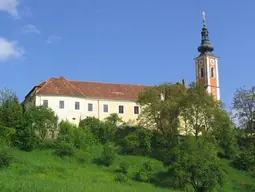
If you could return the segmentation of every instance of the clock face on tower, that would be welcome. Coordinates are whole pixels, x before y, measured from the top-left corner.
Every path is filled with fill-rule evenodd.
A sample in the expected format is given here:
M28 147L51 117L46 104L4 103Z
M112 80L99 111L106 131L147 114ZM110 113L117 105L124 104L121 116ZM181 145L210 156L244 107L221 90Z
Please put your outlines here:
M203 60L199 60L199 66L202 67L203 65Z
M210 64L213 65L214 65L215 62L214 59L210 59Z

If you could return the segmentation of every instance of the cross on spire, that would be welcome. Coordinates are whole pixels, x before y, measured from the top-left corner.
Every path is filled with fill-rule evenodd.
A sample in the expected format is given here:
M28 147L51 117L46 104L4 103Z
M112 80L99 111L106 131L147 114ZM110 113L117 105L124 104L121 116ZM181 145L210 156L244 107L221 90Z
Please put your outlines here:
M203 27L207 26L206 25L206 16L205 11L202 12L203 22Z

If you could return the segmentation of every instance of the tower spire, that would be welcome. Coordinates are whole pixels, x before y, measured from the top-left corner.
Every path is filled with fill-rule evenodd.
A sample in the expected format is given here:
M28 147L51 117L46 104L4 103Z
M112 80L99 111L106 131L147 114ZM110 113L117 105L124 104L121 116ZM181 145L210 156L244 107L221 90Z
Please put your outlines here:
M202 37L201 44L198 48L198 51L201 53L200 56L203 55L212 55L212 53L211 53L214 49L214 47L210 44L209 37L209 33L207 28L206 27L206 15L204 11L202 13L202 17L203 25L201 35Z
M205 86L209 94L212 94L215 100L220 100L219 76L218 57L214 56L211 52L215 49L214 48L210 43L209 38L209 33L207 29L206 22L206 16L204 10L202 13L202 24L203 22L201 36L202 36L201 45L197 48L200 53L200 54L195 60L196 74L196 78L197 82Z
M203 27L207 26L206 25L206 15L204 11L202 12L203 22Z

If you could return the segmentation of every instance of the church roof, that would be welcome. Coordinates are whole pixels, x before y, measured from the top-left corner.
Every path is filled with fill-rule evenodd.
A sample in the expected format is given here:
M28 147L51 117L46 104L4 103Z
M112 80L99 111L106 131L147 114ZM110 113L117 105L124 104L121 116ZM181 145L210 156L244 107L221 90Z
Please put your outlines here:
M82 97L106 99L132 100L137 100L140 93L147 89L153 86L138 85L124 84L104 83L100 82L89 82L79 81L67 80L63 77L58 78L50 78L47 82L43 82L31 89L36 91L36 94L45 95L61 95L78 97ZM30 94L31 90L30 92L26 97Z

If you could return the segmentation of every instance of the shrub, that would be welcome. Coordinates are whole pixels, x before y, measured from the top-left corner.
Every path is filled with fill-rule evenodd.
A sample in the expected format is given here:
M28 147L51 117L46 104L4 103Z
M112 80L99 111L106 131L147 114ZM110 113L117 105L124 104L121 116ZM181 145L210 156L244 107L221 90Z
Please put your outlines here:
M74 142L74 147L78 148L79 149L84 149L86 150L88 146L96 145L98 143L97 139L93 133L88 129L85 128L85 129L78 128L74 130L74 139L73 144Z
M123 162L121 163L120 164L118 170L119 171L124 174L127 174L128 173L129 165L127 163Z
M149 172L153 170L153 165L151 161L147 161L143 163L143 168L145 171L149 171Z
M92 157L90 153L89 155L89 153L82 150L76 150L74 154L75 158L81 163L83 164L84 163L90 163L92 161Z
M51 135L53 138L54 134L54 133L57 127L57 121L58 119L53 110L44 106L31 106L25 111L24 115L24 119L29 127L33 129L34 132L35 130L37 137L38 137L42 140L44 140L49 136Z
M152 134L150 130L147 130L143 128L138 128L133 132L129 134L124 138L123 145L123 152L128 154L139 155L149 155L151 152L151 144Z
M51 149L55 147L55 141L52 139L47 139L42 141L41 141L39 145L39 148L42 149Z
M0 152L0 168L4 167L8 167L15 159L15 156L11 148L7 147L5 147L1 149Z
M117 155L117 148L114 144L110 143L106 143L103 148L103 150L101 156L99 160L99 163L104 165L106 166L110 166L113 162L115 159Z
M152 175L151 172L153 169L152 163L151 161L147 161L142 164L142 168L135 174L135 178L133 178L137 181L145 182L149 182L151 178Z
M118 182L123 183L127 183L128 181L128 177L126 175L122 174L119 174L115 176L115 180Z
M115 141L116 137L117 126L114 124L109 122L105 122L103 126L104 127L103 132L102 136L101 134L101 139L102 143L108 142L112 142Z
M74 154L74 150L73 146L69 143L64 142L60 142L56 147L55 154L61 157L66 156L72 156Z
M246 171L253 170L255 167L255 149L254 145L252 145L250 146L241 153L240 156L236 157L232 163L233 166L238 169Z
M86 118L80 121L79 126L80 127L87 127L92 130L95 130L91 132L95 133L94 132L102 123L100 120L94 117L86 117Z
M140 144L139 148L140 152L138 152L142 155L148 155L150 154L152 149L151 148L152 136L152 132L149 130L144 128L140 128L137 130L137 134L139 135Z
M94 117L88 117L80 121L79 126L80 127L83 129L88 128L97 138L101 143L111 142L114 141L116 132L116 125L113 124L107 121L108 122L103 122L98 119Z
M3 143L4 143L10 146L12 141L13 141L14 135L15 137L16 130L13 128L7 127L0 125L0 139L2 142Z
M140 142L139 139L138 135L134 132L132 133L131 133L124 138L123 143L123 152L125 153L134 155L137 154L137 151L139 147Z
M61 121L59 124L59 135L68 135L72 136L73 135L73 131L77 128L76 126L72 124L67 121Z
M140 169L139 172L136 173L134 178L136 181L147 182L150 180L150 176L148 172L145 170L144 169Z

